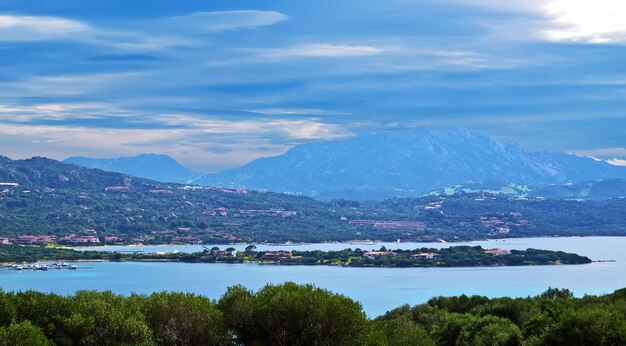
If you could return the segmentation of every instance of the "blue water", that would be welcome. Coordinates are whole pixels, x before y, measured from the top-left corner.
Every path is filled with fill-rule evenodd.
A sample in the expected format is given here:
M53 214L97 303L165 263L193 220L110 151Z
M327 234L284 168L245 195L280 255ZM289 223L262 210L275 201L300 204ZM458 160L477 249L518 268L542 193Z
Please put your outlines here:
M529 247L574 252L596 260L613 259L617 262L570 266L543 266L480 268L351 268L320 266L287 266L244 264L133 263L83 263L78 271L58 270L20 272L6 269L0 270L0 286L5 290L35 290L68 294L80 289L110 290L123 294L134 292L147 293L163 290L170 290L194 292L218 299L229 286L240 284L252 289L258 289L268 283L278 283L289 281L300 283L310 283L350 297L361 302L368 315L375 316L406 303L411 305L425 302L431 297L441 295L478 294L492 297L507 296L520 297L539 294L549 287L570 288L576 295L609 293L616 289L626 287L626 237L588 237L584 238L538 238L510 239L503 241L471 242L486 248L525 249ZM347 247L378 248L381 244L370 245L328 244L311 244L304 246L291 247L301 249L342 249ZM393 244L383 244L391 248L441 247L459 244ZM171 248L181 251L190 247L178 246ZM290 247L268 247L273 249ZM157 251L165 251L163 246Z

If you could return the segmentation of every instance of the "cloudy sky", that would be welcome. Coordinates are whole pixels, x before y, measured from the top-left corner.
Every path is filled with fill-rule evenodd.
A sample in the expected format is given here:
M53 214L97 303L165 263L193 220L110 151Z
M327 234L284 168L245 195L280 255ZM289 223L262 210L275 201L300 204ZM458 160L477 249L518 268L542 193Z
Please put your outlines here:
M341 138L365 131L424 126L443 127L464 126L490 135L499 140L517 142L531 149L563 151L606 158L626 158L626 4L621 0L355 0L273 1L217 0L158 1L94 0L4 1L0 5L0 154L14 158L38 155L61 159L73 155L101 157L127 156L142 153L166 153L197 170L214 171L243 164L257 157L280 154L293 145L312 141Z

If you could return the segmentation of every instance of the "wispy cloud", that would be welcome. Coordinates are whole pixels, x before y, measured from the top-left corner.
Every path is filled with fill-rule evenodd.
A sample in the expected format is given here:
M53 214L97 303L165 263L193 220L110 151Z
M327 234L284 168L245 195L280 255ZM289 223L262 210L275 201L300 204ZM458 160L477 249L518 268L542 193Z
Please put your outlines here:
M355 57L379 55L400 50L400 48L396 47L374 46L368 45L332 44L320 43L312 43L308 44L303 44L290 47L258 50L263 57L275 59L299 57L321 58L324 57Z
M274 11L240 10L235 10L231 11L197 12L182 16L172 17L154 20L147 23L149 27L159 31L163 30L176 32L185 31L197 33L210 33L241 29L246 28L255 28L273 25L288 20L288 16L282 13Z
M235 10L232 11L196 12L182 16L161 18L144 21L134 21L122 22L120 27L112 29L93 26L80 21L60 17L0 15L0 41L27 41L60 40L81 42L130 49L161 49L165 47L200 44L197 40L190 36L248 28L252 29L277 24L290 18L279 12L269 11Z
M0 15L0 40L12 41L31 40L43 40L65 38L71 38L71 35L76 35L88 32L92 30L90 26L81 22L69 19L56 17L34 16L20 16Z

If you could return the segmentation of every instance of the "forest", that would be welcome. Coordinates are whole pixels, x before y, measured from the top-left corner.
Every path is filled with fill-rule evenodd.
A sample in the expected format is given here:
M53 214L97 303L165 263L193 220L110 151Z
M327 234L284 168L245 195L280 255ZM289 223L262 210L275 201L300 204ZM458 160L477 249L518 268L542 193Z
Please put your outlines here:
M389 345L570 345L626 345L626 288L607 295L576 298L566 289L549 289L540 295L526 298L490 298L478 296L436 297L421 305L400 307L375 318L368 318L359 303L347 297L308 285L286 284L268 285L255 292L240 286L231 287L219 300L213 300L196 294L169 292L157 292L149 295L137 294L122 296L110 292L80 291L68 296L35 292L0 292L0 346L83 345Z

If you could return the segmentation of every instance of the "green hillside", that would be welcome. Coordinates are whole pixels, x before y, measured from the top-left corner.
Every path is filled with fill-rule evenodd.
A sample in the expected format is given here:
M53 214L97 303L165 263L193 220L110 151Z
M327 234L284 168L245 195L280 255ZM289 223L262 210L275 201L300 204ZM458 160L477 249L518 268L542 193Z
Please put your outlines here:
M622 212L626 207L626 199L608 199L583 202L553 199L521 198L517 196L493 194L494 185L477 193L472 190L449 196L428 196L377 201L338 200L322 202L310 198L283 194L162 183L120 174L85 168L42 158L15 160L0 157L0 237L14 237L22 235L51 235L60 238L71 234L96 236L101 243L201 243L266 242L311 242L359 240L446 241L509 237L559 235L625 235L626 223ZM594 185L589 195L598 194L598 185ZM509 185L517 191L525 191L525 187Z

